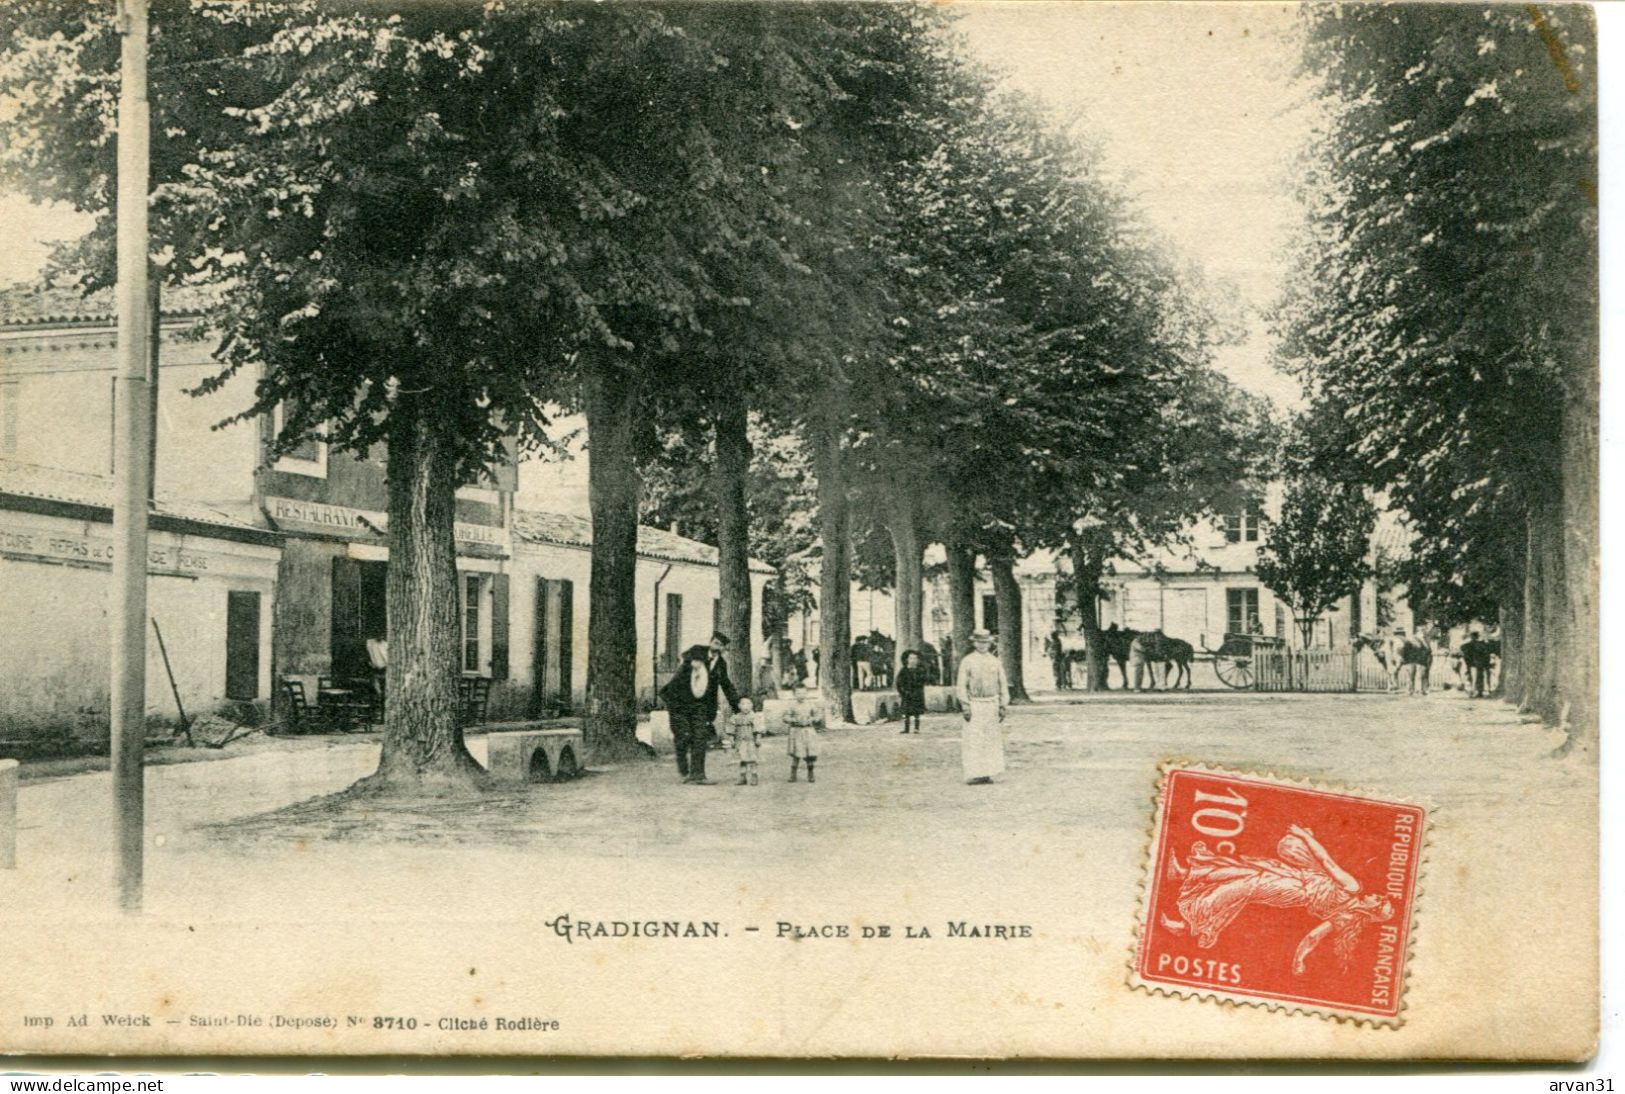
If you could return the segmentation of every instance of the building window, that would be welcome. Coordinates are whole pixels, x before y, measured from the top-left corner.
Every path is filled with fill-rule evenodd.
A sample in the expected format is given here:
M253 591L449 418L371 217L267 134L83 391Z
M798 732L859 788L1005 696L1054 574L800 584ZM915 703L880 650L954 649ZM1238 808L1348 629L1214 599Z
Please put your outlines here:
M1259 617L1259 594L1257 588L1232 588L1226 590L1227 608L1227 633L1253 634L1262 632Z
M313 438L307 438L292 450L278 459L273 467L279 471L321 478L325 478L327 469L327 443ZM278 404L273 414L273 435L280 435L285 421L284 408L288 403Z
M983 594L982 603L983 610L982 615L983 621L982 628L994 634L998 634L999 626L999 616L996 596Z
M462 646L461 670L466 673L484 673L487 662L485 651L489 648L489 615L486 603L490 580L482 574L464 574L462 582Z
M1224 518L1226 540L1230 543L1255 543L1259 541L1262 513L1257 505L1249 503L1236 512L1226 514Z

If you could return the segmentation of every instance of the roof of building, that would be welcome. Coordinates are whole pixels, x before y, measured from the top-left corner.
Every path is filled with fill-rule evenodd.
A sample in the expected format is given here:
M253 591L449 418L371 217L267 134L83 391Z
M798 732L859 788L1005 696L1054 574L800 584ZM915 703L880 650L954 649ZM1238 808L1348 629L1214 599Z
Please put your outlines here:
M112 289L98 290L87 295L79 289L33 281L0 288L0 328L33 327L113 323L116 319L116 301ZM202 287L166 287L160 297L164 315L175 317L198 314L209 301L212 290Z
M28 500L75 508L111 511L115 496L115 483L107 477L53 468L0 458L0 508L15 507L17 500ZM182 524L205 526L273 541L281 540L278 534L203 503L161 495L154 500L151 511L154 517Z
M534 510L516 509L513 516L513 530L516 537L533 542L588 549L593 545L590 520L572 515ZM719 553L716 547L657 528L639 526L637 553L642 557L664 561L694 564L714 567L718 565ZM750 559L750 568L754 573L775 573L771 565L756 559Z

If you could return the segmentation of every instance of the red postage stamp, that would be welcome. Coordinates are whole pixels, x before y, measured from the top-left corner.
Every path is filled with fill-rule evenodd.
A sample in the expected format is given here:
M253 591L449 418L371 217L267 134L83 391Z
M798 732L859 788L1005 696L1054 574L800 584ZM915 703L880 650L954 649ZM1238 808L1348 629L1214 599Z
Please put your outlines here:
M1420 806L1203 767L1169 766L1163 772L1132 983L1148 989L1256 1003L1399 1025L1426 817Z

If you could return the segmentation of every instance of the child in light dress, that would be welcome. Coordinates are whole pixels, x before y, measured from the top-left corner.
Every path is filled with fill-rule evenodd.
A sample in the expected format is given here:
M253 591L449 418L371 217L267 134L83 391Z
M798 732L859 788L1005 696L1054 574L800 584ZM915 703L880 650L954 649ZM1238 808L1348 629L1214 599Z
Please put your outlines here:
M757 769L758 755L756 720L752 700L747 697L741 697L738 711L729 718L729 725L740 768L738 785L758 785Z
M788 736L788 753L791 759L790 783L798 781L799 764L805 760L808 783L815 782L815 766L819 749L819 737L810 717L796 705L786 713L786 725Z

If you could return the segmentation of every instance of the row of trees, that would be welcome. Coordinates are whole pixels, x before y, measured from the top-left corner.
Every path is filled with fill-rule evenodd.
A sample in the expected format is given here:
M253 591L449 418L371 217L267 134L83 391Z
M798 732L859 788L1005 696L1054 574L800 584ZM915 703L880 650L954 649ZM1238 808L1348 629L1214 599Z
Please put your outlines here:
M1396 573L1421 613L1445 623L1500 619L1508 699L1570 729L1569 744L1592 745L1596 733L1598 344L1597 340L1596 77L1593 22L1589 10L1574 6L1338 5L1308 10L1305 68L1320 84L1328 119L1305 177L1311 227L1278 319L1285 359L1309 390L1307 470L1325 480L1380 489L1409 522L1416 544Z
M1208 366L1219 322L1191 277L1176 268L1098 177L1094 156L968 64L937 11L917 5L409 4L399 10L328 0L250 6L224 0L156 0L152 22L154 260L166 284L212 283L222 376L248 368L259 378L249 420L286 407L278 452L317 432L340 451L388 446L391 648L380 787L478 780L456 722L454 490L482 476L515 435L529 451L555 444L549 405L586 415L593 533L586 734L599 757L635 751L635 533L644 503L691 512L721 548L722 627L737 639L740 671L751 669L750 547L781 567L780 605L807 600L800 564L817 559L825 694L833 718L850 716L848 606L856 528L886 531L903 647L921 641L921 560L927 543L946 544L959 648L965 648L976 557L986 557L1002 600L1015 596L1014 559L1041 546L1071 551L1088 628L1102 564L1129 544L1173 535L1183 518L1240 481L1262 417ZM117 37L110 11L69 0L17 0L0 18L0 173L11 186L97 214L97 229L59 262L90 289L110 281ZM1019 627L1019 606L1001 604L1000 619Z

